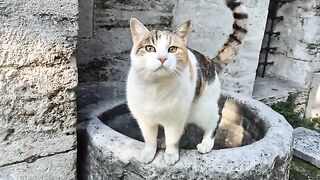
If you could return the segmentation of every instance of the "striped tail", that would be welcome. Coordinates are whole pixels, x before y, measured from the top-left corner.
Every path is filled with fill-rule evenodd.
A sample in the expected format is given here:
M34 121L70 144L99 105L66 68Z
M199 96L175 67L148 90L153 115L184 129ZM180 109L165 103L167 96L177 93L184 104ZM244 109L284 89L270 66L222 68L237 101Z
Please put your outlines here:
M233 33L229 35L227 42L223 45L222 49L218 52L217 56L213 59L214 62L220 64L221 68L222 68L228 64L238 52L239 48L239 46L242 42L242 40L247 33L247 29L248 17L247 8L238 0L226 0L226 4L229 9L232 10L234 19L233 28Z

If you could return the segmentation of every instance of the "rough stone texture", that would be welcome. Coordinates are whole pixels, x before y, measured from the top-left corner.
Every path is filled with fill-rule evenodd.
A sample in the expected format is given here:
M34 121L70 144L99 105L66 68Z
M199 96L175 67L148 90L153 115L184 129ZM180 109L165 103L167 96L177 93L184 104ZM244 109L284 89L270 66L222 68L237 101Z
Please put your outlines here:
M293 154L298 157L320 168L320 134L312 130L301 127L294 129L293 133L294 141Z
M255 85L253 95L260 98L262 94L263 103L267 101L273 102L287 99L289 94L293 94L295 98L296 112L306 112L306 116L310 116L310 112L314 103L314 87L311 87L311 81L313 78L315 72L319 72L320 68L319 53L319 42L320 35L319 31L320 25L319 1L315 0L309 0L305 1L301 0L290 1L284 3L280 2L278 6L277 17L283 17L283 20L275 20L273 32L278 32L280 33L278 37L272 36L270 47L277 47L276 51L268 54L268 62L274 62L274 65L268 65L266 71L267 80L262 80L258 78ZM265 50L260 53L261 60L264 60ZM265 35L265 39L263 47L267 47L267 35ZM266 29L270 29L271 21L269 18ZM270 90L271 87L282 91ZM262 67L261 65L258 71L262 72ZM271 84L271 82L280 82L282 83ZM287 93L289 89L289 92L291 88L292 93ZM305 114L299 113L303 116ZM294 88L292 90L292 84Z
M320 71L320 60L319 62L320 55L319 51L320 37L320 5L318 0L297 0L292 2L284 4L279 10L277 16L284 16L284 20L276 23L274 31L278 31L281 33L278 41L275 37L271 43L271 46L278 47L276 53L270 55L269 61L275 61L274 65L267 67L267 74L270 76L274 76L296 82L303 85L306 85L310 83L314 72Z
M176 3L174 10L173 22L174 26L182 22L187 18L192 20L192 31L189 37L188 43L190 47L197 49L211 57L215 56L217 52L222 46L231 32L232 28L233 19L231 11L226 7L223 0L219 0L215 1L207 0L200 1L196 3L192 0L181 0ZM269 0L254 1L254 0L242 1L248 8L249 17L248 30L248 34L243 43L239 51L239 53L235 58L236 62L230 64L221 78L222 88L227 90L246 95L251 97L253 91L253 87L255 79L256 70L258 63L260 51L264 33L266 19L267 19Z
M94 24L93 17L94 13L93 9L94 5L94 0L80 0L78 1L79 5L79 12L78 17L79 15L78 23L79 21L79 31L78 38L80 41L78 42L81 42L81 39L90 38L94 37L93 36L93 28ZM83 52L82 54L84 54Z
M132 42L129 27L129 20L131 17L135 17L146 23L147 27L159 27L157 28L171 27L172 17L173 2L166 0L158 1L154 0L150 1L139 0L135 1L118 1L114 0L110 1L102 0L92 1L80 0L80 10L79 34L82 34L77 41L79 41L77 49L77 61L79 69L79 82L85 84L95 82L108 81L125 82L130 62L129 55L132 46ZM118 88L125 88L123 86Z
M0 180L16 180L20 179L25 180L34 180L47 179L62 180L66 179L70 180L71 179L75 179L73 171L70 171L70 169L75 169L75 164L70 162L74 161L76 152L75 150L71 151L63 152L51 155L47 157L41 157L35 160L30 159L32 160L24 162L10 166L0 168Z
M170 29L187 18L191 19L193 24L191 34L189 40L189 46L197 49L213 57L226 40L228 35L231 31L233 18L230 11L225 5L223 0L213 1L206 0L195 3L190 0L178 0L174 1L164 0L158 1L154 0L150 1L139 0L135 1L114 1L98 0L94 2L90 1L80 0L80 4L90 4L87 6L80 6L80 26L80 34L89 34L89 35L79 38L78 50L79 76L80 83L89 83L93 81L125 81L130 61L129 54L132 44L129 28L129 18L136 17L149 27L162 29L166 28ZM236 58L237 62L229 67L222 78L223 88L251 96L259 54L263 36L268 4L269 0L257 1L250 0L244 2L249 8L249 34L240 50L239 54ZM213 21L208 23L208 16ZM91 28L93 36L88 32ZM91 22L95 22L93 28ZM90 15L93 11L95 16Z
M288 97L292 95L293 101L294 99L295 111L302 115L303 116L304 114L300 112L305 112L308 99L309 95L310 88L308 85L304 86L295 82L290 81L286 80L268 77L264 77L264 78L257 77L254 85L253 98L258 100L266 104L270 105L279 102L283 102L287 101Z
M33 161L40 157L44 157L58 153L76 149L75 139L74 135L54 134L50 134L42 132L25 132L20 134L16 134L8 132L4 132L3 135L7 135L3 142L1 140L0 159L0 168L6 166L13 164L17 164L21 162L26 162ZM69 162L73 165L74 163Z
M305 115L307 105L309 97L310 90L310 86L309 84L299 88L295 93L289 94L293 97L294 101L294 105L295 105L294 111L300 114L301 117L304 117Z
M77 37L78 25L77 21L78 5L77 0L43 0L39 1L21 0L1 0L0 5L0 121L0 179L45 179L49 177L55 179L75 179L75 154L76 138L75 133L76 109L74 88L77 84L77 70L74 55Z
M83 85L80 86L76 89L78 109L81 110L81 109L85 109L88 105L95 104L101 101L111 101L118 98L122 97L122 99L125 95L125 93L124 88L117 88L120 87L124 87L126 84L123 82L116 82L113 81L109 82L103 82L91 84Z
M160 150L155 159L151 164L145 165L138 163L135 159L135 155L139 154L143 144L119 133L104 124L97 118L99 114L119 104L121 101L110 101L93 106L87 110L87 116L91 119L85 127L88 141L87 148L87 160L86 167L88 179L151 179L155 178L160 179L282 179L288 179L288 172L292 155L292 128L282 116L273 111L268 107L260 102L231 93L233 98L236 95L235 100L244 106L244 108L256 113L259 118L260 123L264 126L266 133L262 139L252 144L246 146L235 148L215 150L208 154L201 155L195 150L180 150L181 157L178 163L172 167L165 165L163 158L163 150Z
M261 78L257 77L257 78L254 85L253 98L267 104L272 104L281 101L286 101L288 96L291 94L294 94L299 92L301 87L296 84L296 83L279 79L267 77Z

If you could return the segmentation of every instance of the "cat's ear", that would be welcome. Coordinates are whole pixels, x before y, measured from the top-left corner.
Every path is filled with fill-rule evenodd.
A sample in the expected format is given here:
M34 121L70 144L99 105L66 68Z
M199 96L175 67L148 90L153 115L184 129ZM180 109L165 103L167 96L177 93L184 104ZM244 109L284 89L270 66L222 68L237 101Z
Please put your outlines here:
M187 38L190 27L191 22L188 18L187 20L176 27L173 32L183 39L186 43L187 42Z
M132 36L133 41L134 43L139 41L141 40L151 32L140 22L140 21L135 18L131 18L130 21L130 28Z

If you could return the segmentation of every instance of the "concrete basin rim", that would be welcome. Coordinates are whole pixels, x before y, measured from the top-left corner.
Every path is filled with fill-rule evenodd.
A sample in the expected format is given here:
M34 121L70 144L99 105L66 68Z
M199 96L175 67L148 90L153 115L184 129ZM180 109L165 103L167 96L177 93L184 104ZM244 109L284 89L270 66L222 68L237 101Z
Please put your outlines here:
M183 164L183 168L193 166L195 161L199 160L203 165L208 167L212 166L212 162L223 162L225 159L236 163L227 163L230 168L237 168L239 164L246 160L242 157L247 157L253 159L250 163L250 167L254 168L255 167L270 163L271 164L275 159L284 157L290 152L292 145L292 128L281 115L269 109L264 109L269 107L262 103L255 100L237 95L237 97L229 93L228 94L224 93L225 95L230 96L234 99L252 110L257 110L259 119L267 124L264 137L258 141L248 145L239 147L216 150L214 150L207 154L201 155L195 150L185 150L181 149L180 152L181 157L179 162L174 166L177 168ZM118 156L121 161L129 163L128 162L136 161L133 155L138 153L143 146L143 143L139 141L126 136L114 130L105 124L98 118L100 114L109 109L126 102L124 100L112 103L106 104L105 108L101 109L97 109L87 126L87 131L92 143L101 149L104 156L108 156L108 151L112 151L112 154ZM159 159L164 150L160 150L159 153L153 163L146 165L149 166L156 167L163 166L163 160ZM138 151L135 153L131 153L128 155L124 155L123 148L132 151ZM110 149L110 143L113 143L112 149ZM247 172L252 168L247 167ZM235 156L235 154L241 154L241 156ZM187 155L189 160L185 161ZM269 112L273 112L271 117ZM275 122L273 118L278 119Z

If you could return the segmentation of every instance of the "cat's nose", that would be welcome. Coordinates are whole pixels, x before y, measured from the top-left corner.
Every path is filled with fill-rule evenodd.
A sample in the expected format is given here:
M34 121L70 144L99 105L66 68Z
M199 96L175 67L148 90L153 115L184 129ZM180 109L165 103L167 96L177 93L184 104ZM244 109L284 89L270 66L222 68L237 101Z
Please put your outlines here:
M167 57L165 56L159 56L158 59L162 64L167 60Z

